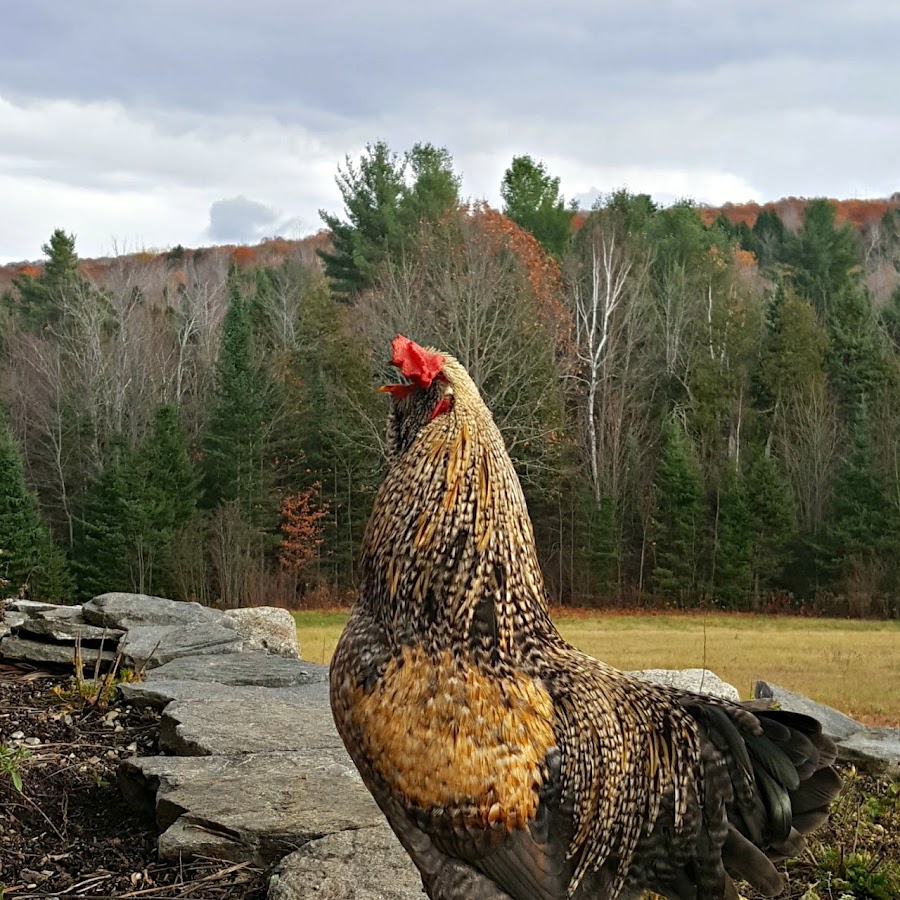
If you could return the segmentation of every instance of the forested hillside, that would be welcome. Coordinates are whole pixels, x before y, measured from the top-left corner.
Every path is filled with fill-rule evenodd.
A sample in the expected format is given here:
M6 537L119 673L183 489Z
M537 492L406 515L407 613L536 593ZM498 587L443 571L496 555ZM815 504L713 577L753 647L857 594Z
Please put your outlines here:
M617 191L586 214L564 200L558 180L527 156L514 159L501 184L504 212L459 200L460 182L447 151L419 144L403 156L378 143L338 171L346 209L322 212L327 231L307 241L124 256L102 261L79 261L75 237L60 228L44 247L45 262L1 271L0 573L3 593L77 599L115 588L194 599L210 604L307 603L346 599L353 588L355 553L381 471L382 428L388 401L374 389L387 377L388 342L398 331L455 354L467 367L492 408L523 479L553 600L569 604L788 609L851 615L900 615L900 213L894 200L855 218L830 200L810 200L745 212L680 204L660 209L646 196Z

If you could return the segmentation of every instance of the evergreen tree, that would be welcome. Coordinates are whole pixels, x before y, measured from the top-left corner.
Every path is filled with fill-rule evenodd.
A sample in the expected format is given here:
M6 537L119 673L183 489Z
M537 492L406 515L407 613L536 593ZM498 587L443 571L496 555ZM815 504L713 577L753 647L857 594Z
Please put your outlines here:
M846 577L855 563L869 563L877 558L890 531L890 517L884 482L875 469L872 453L870 428L867 408L863 405L857 409L851 429L852 450L838 474L834 489L831 517L824 543L824 567L836 580Z
M428 143L417 143L406 156L411 184L410 189L405 193L401 207L403 224L407 233L412 235L416 233L421 223L436 222L459 203L460 178L454 171L452 158L446 148L437 148Z
M65 559L62 553L54 544L49 531L41 518L36 495L27 487L20 450L5 424L0 424L0 597L24 595L37 599L59 602L69 598L72 586Z
M399 254L408 243L415 239L422 220L435 221L458 204L459 179L453 172L451 158L445 149L417 143L404 158L390 150L386 142L380 141L367 147L357 166L347 157L345 170L338 170L337 182L344 202L347 222L321 209L319 214L332 233L332 251L318 250L335 293L349 298L372 286L377 267L391 254Z
M290 362L290 374L300 384L302 409L314 411L299 417L300 426L297 446L302 452L306 474L298 473L293 489L319 483L322 503L328 506L328 514L322 523L328 551L326 564L333 580L340 582L352 578L356 549L359 545L373 499L373 486L379 481L381 460L371 436L372 422L379 428L384 414L379 395L372 388L374 377L365 347L347 323L349 310L334 299L324 281L319 281L308 293L300 309L298 325L298 348Z
M882 338L879 333L868 294L858 288L848 288L833 298L831 314L828 319L828 334L827 367L830 378L851 415L870 400L891 375L891 368L885 357Z
M699 477L689 440L680 421L674 415L668 422L664 432L662 452L656 479L656 509L654 521L656 563L652 573L652 582L655 593L679 600L692 599L696 584L697 538L701 497Z
M802 226L796 236L788 243L786 261L790 264L793 283L797 291L811 301L819 314L825 319L830 315L832 304L854 286L858 269L857 248L852 228L848 222L838 226L836 222L836 210L834 204L824 198L809 202L804 211Z
M717 514L714 595L726 607L741 608L747 605L751 584L752 524L748 501L741 473L736 464L730 464L726 470L717 498L718 504Z
M760 270L768 273L784 261L788 237L788 233L784 223L774 209L763 209L758 216L751 231L751 237L744 249L748 249L755 253Z
M775 461L763 452L757 452L752 458L746 473L745 483L748 487L746 492L751 540L750 559L753 593L758 600L763 593L778 584L782 569L790 557L790 543L793 531L793 518L788 487L781 481Z
M529 156L516 156L505 173L501 187L504 214L532 234L544 247L546 251L558 259L565 253L571 233L572 218L577 208L577 202L567 203L559 191L560 179L550 175L542 162L536 162Z
M88 598L110 591L132 591L137 589L133 579L133 559L130 543L134 514L132 503L136 486L135 469L131 454L124 441L119 437L113 443L108 461L95 479L87 487L81 506L73 553L79 596Z
M618 221L622 223L624 232L631 236L642 235L646 233L653 217L658 213L659 209L649 194L632 194L626 189L619 189L604 198L598 199L594 205L594 210L605 209L617 217Z
M139 450L130 450L121 438L116 441L113 457L87 491L76 550L80 592L86 597L112 590L129 590L145 593L173 594L174 584L171 569L172 543L179 529L188 522L195 510L198 494L197 476L187 451L177 408L167 404L156 411L152 434Z
M797 295L791 287L779 284L772 296L766 312L766 325L759 367L761 386L768 403L779 405L800 394L822 375L828 343L827 334L817 320L813 308L807 300Z
M78 258L75 251L75 236L68 234L61 229L55 229L48 243L41 246L47 259L42 272L37 276L25 274L13 280L14 293L7 295L6 302L27 329L37 331L49 326L58 324L62 314L62 299L82 282L78 270Z
M224 319L216 376L215 396L204 434L204 489L206 506L210 508L223 502L236 501L247 520L264 527L273 524L272 472L267 443L274 413L272 383L257 354L250 313L250 305L244 296L239 273L233 269L229 277L229 305Z

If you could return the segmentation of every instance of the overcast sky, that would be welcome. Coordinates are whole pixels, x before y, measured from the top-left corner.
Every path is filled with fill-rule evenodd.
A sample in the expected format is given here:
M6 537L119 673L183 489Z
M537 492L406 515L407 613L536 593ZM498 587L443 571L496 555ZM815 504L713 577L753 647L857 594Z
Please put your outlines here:
M499 181L513 154L530 153L561 177L563 191L588 206L596 194L624 185L666 201L683 196L714 203L795 195L884 196L900 189L900 3L874 0L761 0L719 3L665 0L446 0L440 4L423 0L84 0L31 0L3 4L0 64L0 262L34 258L55 226L75 233L82 257L133 249L254 240L276 232L293 237L319 228L318 208L340 208L334 177L338 163L380 137L400 151L420 140L446 146L453 155L466 195L499 203Z

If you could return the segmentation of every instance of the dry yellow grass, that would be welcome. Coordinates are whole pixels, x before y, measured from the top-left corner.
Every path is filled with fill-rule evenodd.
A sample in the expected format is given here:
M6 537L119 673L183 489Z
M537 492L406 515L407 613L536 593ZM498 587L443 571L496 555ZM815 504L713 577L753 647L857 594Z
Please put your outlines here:
M578 648L621 669L707 667L737 687L743 697L750 697L754 679L770 680L871 723L900 725L900 622L883 622L717 614L703 615L585 615L562 611L553 617L564 637ZM344 612L295 613L303 658L320 663L329 661L346 617Z

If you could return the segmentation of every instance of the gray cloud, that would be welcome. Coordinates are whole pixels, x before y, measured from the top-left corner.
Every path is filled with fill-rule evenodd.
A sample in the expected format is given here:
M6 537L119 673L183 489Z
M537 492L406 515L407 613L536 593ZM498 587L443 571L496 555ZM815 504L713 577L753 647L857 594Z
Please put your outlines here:
M279 218L278 213L270 207L242 196L214 201L210 207L207 234L213 242L228 243L253 242L269 234Z
M464 0L441 7L415 0L338 0L330 5L260 0L250 10L242 0L156 0L78 4L33 0L4 10L5 51L0 57L0 188L17 196L76 190L65 209L84 207L82 193L106 199L85 208L96 221L68 225L82 234L100 233L99 210L116 207L115 228L121 228L137 194L155 217L151 240L175 227L174 242L201 238L212 201L245 193L267 208L296 210L307 230L317 226L319 206L339 207L332 176L346 153L356 156L366 142L384 137L399 150L423 139L449 147L463 176L464 192L497 202L501 173L515 152L545 158L568 197L608 191L622 184L663 197L688 195L703 200L771 198L787 194L888 195L900 185L900 114L895 97L900 68L896 47L900 5L867 0L741 0L715 8L697 0L557 0ZM0 225L0 256L20 253L21 228ZM243 221L250 228L280 227L278 222ZM47 226L35 219L28 243Z

